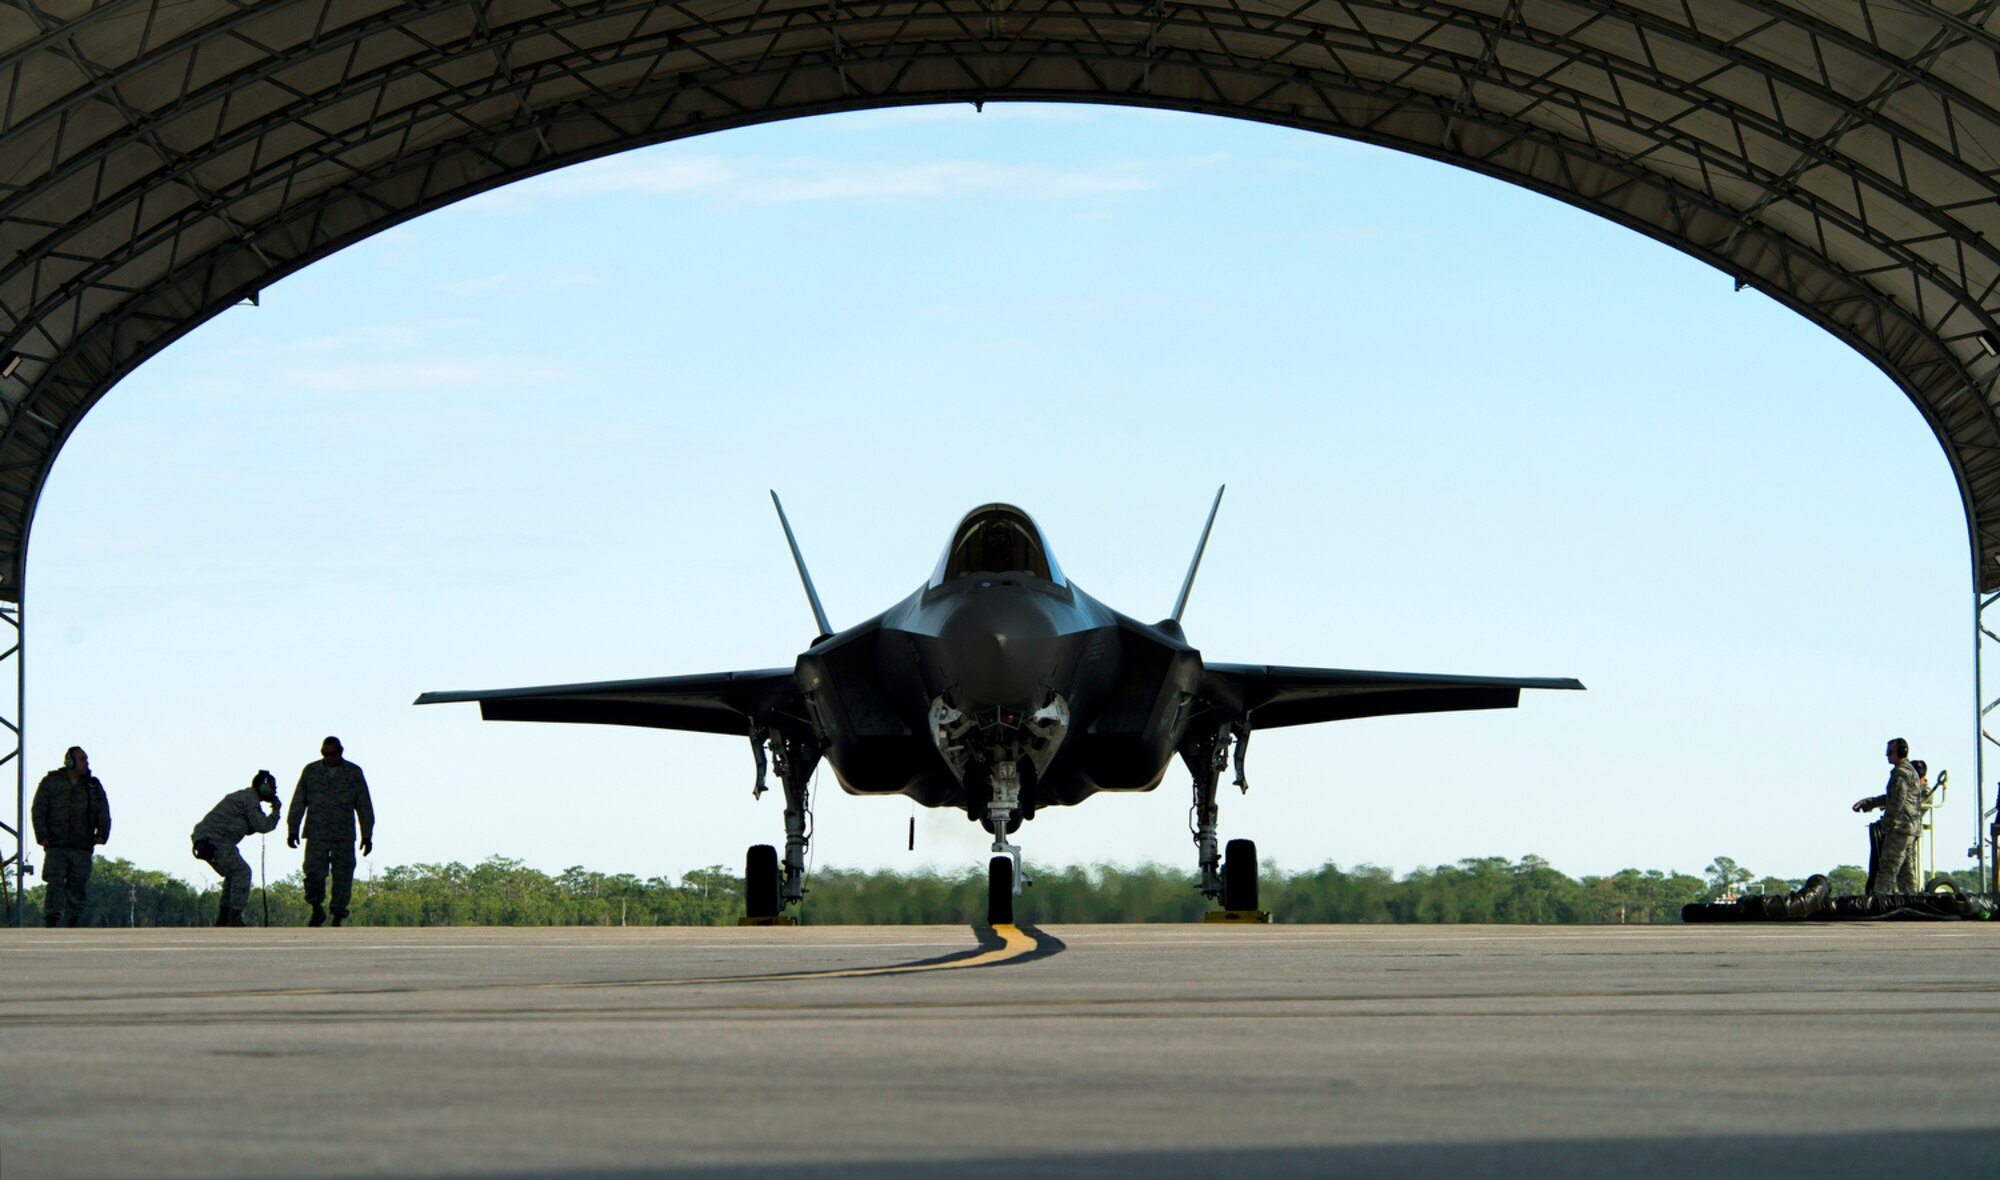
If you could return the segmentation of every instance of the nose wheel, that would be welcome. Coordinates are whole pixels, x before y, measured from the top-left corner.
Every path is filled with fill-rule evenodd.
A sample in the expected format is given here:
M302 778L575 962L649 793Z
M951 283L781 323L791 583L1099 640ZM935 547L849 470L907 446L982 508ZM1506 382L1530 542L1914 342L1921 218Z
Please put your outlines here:
M1015 861L1011 855L996 855L989 860L988 924L995 926L1015 924Z

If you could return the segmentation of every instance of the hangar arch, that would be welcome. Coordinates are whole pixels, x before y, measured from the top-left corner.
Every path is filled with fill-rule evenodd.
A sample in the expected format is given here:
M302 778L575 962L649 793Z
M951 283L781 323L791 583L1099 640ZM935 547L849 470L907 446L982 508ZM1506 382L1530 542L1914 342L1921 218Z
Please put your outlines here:
M1778 0L831 0L284 0L44 0L0 10L0 514L0 600L19 602L35 502L64 440L97 399L136 365L199 323L308 263L411 216L522 177L635 146L781 118L901 104L1021 100L1123 103L1250 118L1377 143L1475 169L1599 213L1703 259L1818 322L1882 367L1932 424L1962 491L1979 590L2000 590L2000 424L1992 389L2000 354L2000 36L1985 28L2000 0L1947 10L1916 0L1800 4Z
M1926 416L1957 479L1968 522L1976 594L2000 590L2000 67L2000 35L1990 30L1994 0L1495 0L206 0L27 0L0 9L0 596L18 625L26 552L37 500L57 454L82 417L125 374L195 326L318 258L430 209L568 163L704 132L811 114L934 102L1069 101L1158 107L1265 121L1410 151L1523 185L1648 234L1787 304L1872 359Z

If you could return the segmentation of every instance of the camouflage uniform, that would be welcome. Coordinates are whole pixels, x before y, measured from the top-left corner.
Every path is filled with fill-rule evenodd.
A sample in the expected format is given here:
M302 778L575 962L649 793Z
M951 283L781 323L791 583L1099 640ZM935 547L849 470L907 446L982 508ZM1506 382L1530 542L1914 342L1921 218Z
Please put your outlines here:
M90 774L73 783L63 768L48 772L37 787L31 811L36 842L44 847L44 912L51 925L64 916L75 925L85 908L87 884L93 868L93 847L108 842L111 820L107 797L99 780Z
M325 897L326 879L330 870L333 881L330 911L337 919L347 916L355 864L355 825L358 818L362 840L371 842L375 819L366 780L359 765L344 760L329 766L323 759L305 765L290 804L288 838L297 839L302 827L306 842L303 868L305 901L317 907Z
M1920 891L1917 840L1921 825L1922 792L1913 766L1905 759L1893 765L1885 794L1861 801L1862 810L1883 809L1884 815L1880 823L1881 846L1867 889L1869 893L1914 893Z
M255 788L246 788L228 794L199 822L190 835L198 850L206 844L210 855L201 857L224 878L223 906L240 912L246 908L254 878L253 872L238 850L237 844L250 833L267 833L275 829L279 818L262 807Z

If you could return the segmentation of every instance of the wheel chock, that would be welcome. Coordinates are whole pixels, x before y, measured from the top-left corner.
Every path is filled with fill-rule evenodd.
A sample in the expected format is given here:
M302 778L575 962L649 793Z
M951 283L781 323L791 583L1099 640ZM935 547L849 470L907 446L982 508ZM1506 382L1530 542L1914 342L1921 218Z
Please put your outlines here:
M765 917L755 917L743 916L738 918L737 923L738 927L791 927L797 925L796 919L785 914Z
M1268 912L1260 910L1218 910L1205 912L1203 919L1206 924L1270 924L1272 920Z

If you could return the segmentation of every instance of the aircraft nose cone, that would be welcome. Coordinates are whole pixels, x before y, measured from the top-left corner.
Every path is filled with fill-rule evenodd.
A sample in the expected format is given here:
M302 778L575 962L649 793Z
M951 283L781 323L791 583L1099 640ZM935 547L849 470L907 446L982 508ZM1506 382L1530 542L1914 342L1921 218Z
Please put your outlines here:
M1044 681L1054 665L1051 647L1059 632L1037 594L996 584L990 587L976 587L961 595L940 627L936 642L941 670L956 687L961 708L1005 706L1029 709L1039 706Z

